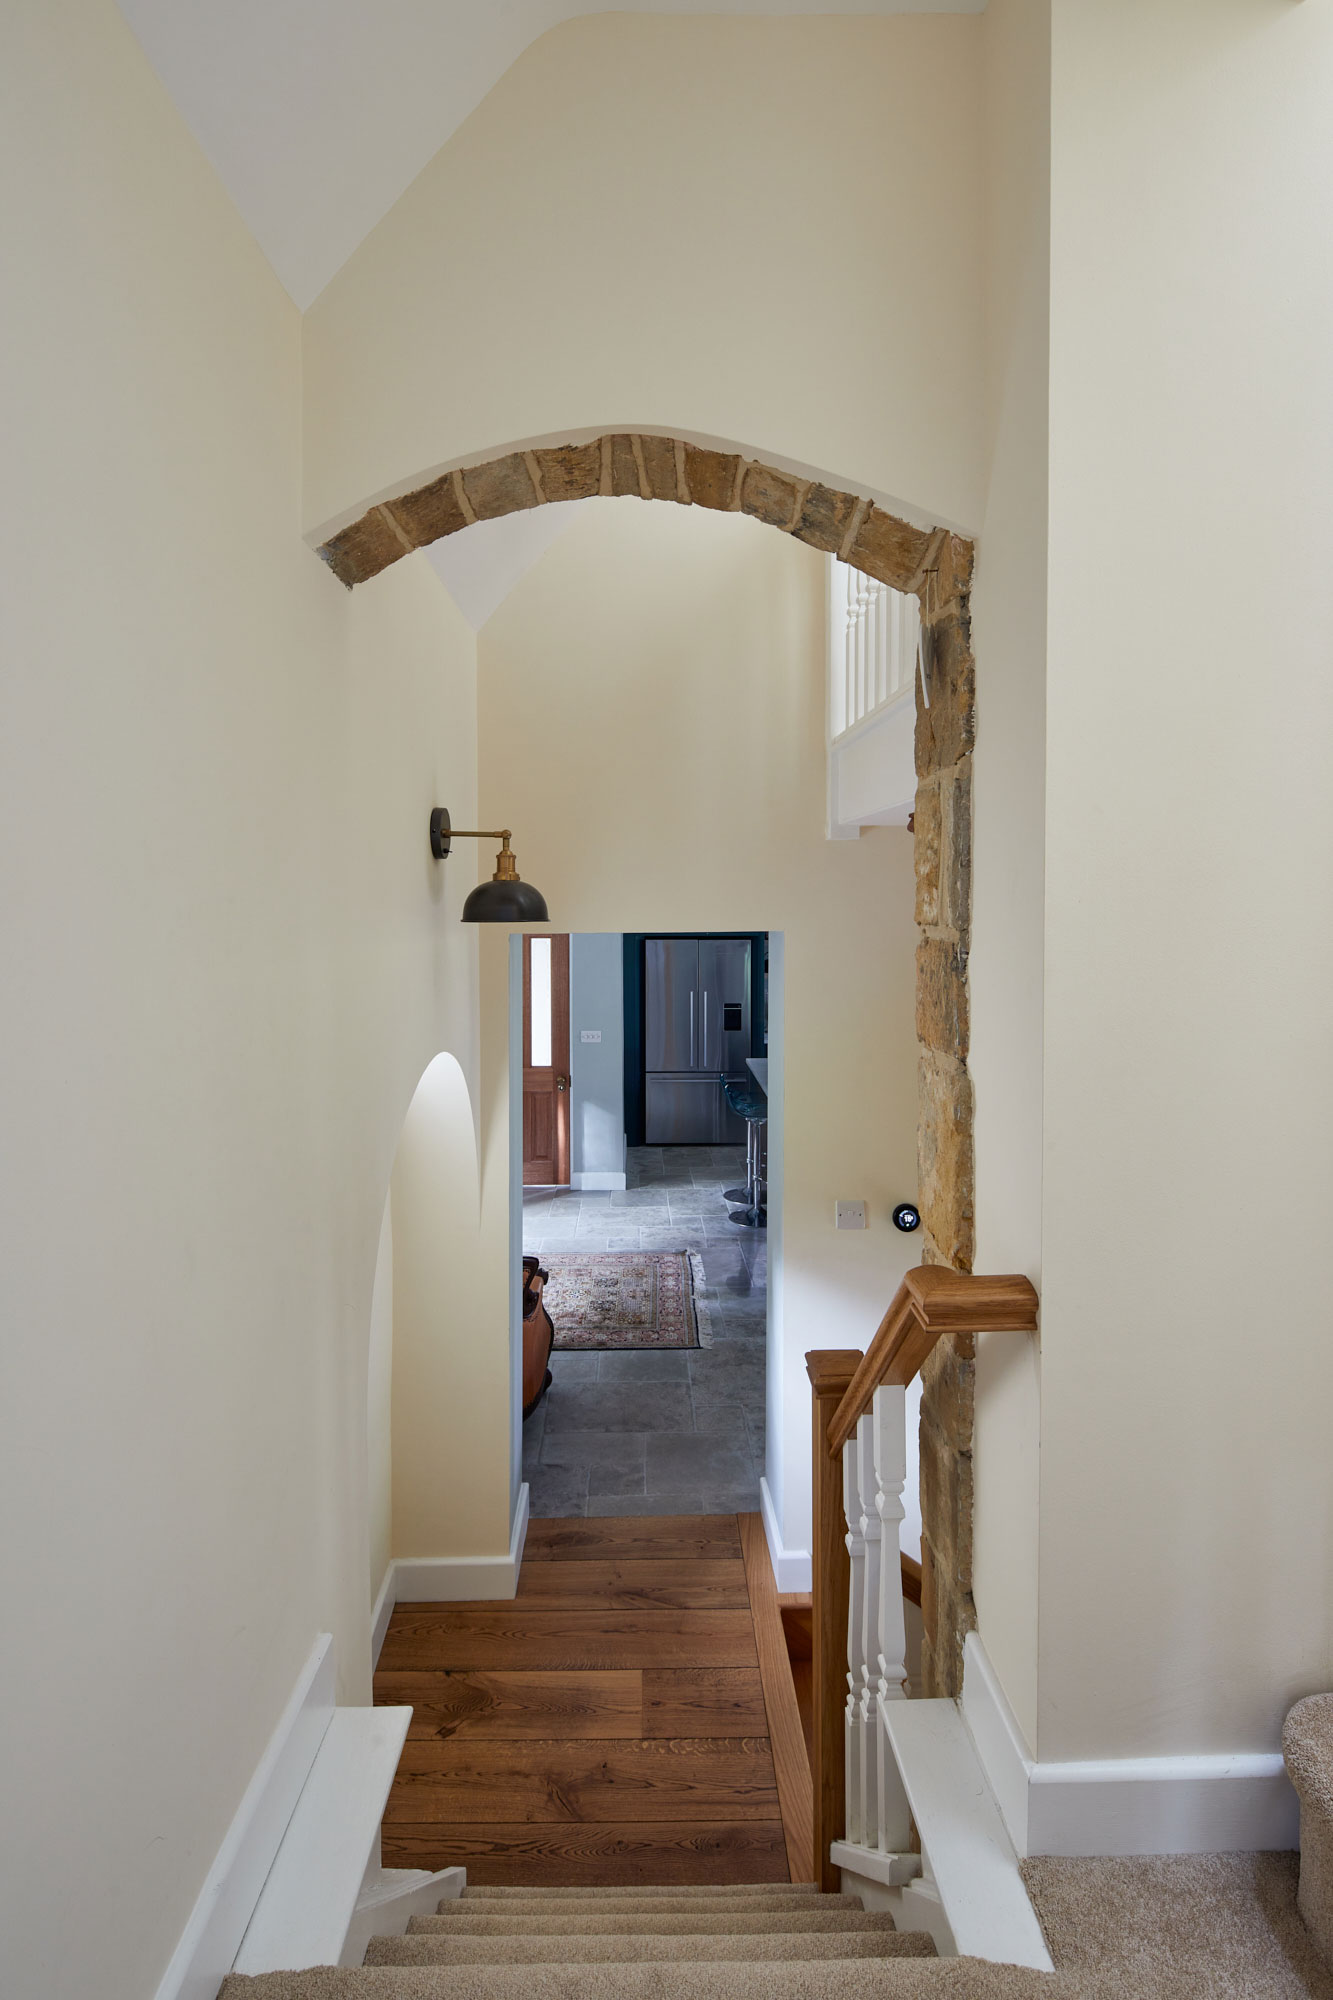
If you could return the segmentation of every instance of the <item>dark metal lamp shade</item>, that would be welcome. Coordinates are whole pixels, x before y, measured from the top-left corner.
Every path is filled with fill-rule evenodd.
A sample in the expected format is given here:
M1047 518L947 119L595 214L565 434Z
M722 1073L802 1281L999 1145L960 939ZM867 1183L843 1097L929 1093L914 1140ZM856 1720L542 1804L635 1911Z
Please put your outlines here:
M462 921L475 923L494 922L512 924L549 922L546 900L537 889L518 878L502 879L497 877L476 886L467 897L462 912Z

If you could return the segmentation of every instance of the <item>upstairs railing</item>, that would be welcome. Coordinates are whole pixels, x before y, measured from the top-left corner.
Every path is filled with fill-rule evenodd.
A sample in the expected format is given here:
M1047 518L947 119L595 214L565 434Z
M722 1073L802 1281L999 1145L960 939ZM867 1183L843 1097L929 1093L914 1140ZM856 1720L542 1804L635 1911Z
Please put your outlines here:
M893 589L832 557L830 563L828 667L829 737L834 742L912 687L917 663L920 611L917 597Z
M911 1842L910 1812L892 1748L886 1705L905 1698L906 1660L903 1574L899 1543L906 1469L906 1390L943 1334L1034 1329L1039 1302L1025 1276L979 1276L923 1265L907 1273L867 1351L814 1351L805 1356L813 1394L813 1796L815 1869L825 1889L837 1889L840 1871L829 1856L835 1840L886 1856L906 1853Z

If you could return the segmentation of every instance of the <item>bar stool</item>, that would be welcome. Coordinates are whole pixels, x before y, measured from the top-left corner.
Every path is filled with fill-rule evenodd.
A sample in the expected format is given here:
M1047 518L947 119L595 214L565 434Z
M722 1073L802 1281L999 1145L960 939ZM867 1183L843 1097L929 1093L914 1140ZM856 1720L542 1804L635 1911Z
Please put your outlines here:
M731 1110L746 1121L747 1147L745 1190L725 1190L724 1199L744 1201L744 1207L730 1212L729 1219L740 1227L766 1227L766 1183L763 1170L763 1132L767 1122L767 1097L757 1084L745 1078L724 1076L720 1079L726 1102Z

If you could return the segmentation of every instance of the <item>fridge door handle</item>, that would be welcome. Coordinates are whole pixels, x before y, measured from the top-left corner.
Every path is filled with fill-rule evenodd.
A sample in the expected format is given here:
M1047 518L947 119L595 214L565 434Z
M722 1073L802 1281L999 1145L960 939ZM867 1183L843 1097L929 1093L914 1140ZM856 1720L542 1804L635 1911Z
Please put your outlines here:
M695 994L692 990L689 997L690 1027L690 1057L691 1067L697 1067L696 1027L695 1012Z
M702 998L702 1031L703 1053L703 1067L709 1068L709 1027L708 992L705 987Z

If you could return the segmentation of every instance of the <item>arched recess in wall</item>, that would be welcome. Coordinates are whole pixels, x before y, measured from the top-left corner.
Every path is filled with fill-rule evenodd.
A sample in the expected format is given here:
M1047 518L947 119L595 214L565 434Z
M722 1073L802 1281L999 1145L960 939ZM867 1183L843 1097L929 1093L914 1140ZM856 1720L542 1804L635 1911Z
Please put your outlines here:
M367 1450L372 1592L378 1590L391 1558L437 1558L508 1544L507 1483L492 1476L489 1461L507 1437L509 1389L508 1319L496 1320L482 1259L477 1133L467 1080L455 1056L443 1051L432 1060L419 1080L403 1123L385 1202L372 1304L367 1407ZM499 1418L488 1425L482 1414L499 1409Z
M318 553L349 589L411 553L479 522L548 504L602 495L742 512L921 601L926 670L917 680L915 862L917 884L918 1192L924 1226L923 1259L970 1271L974 1253L973 1093L968 1067L969 1025L967 976L971 905L971 766L975 735L975 665L971 648L970 597L973 543L943 527L913 524L829 477L781 468L733 447L623 430L573 442L508 448L493 458L436 473L429 481L374 503L320 546ZM973 1342L960 1336L949 1348L941 1341L928 1368L922 1399L924 1622L923 1678L928 1695L961 1692L963 1637L975 1624L970 1554Z

